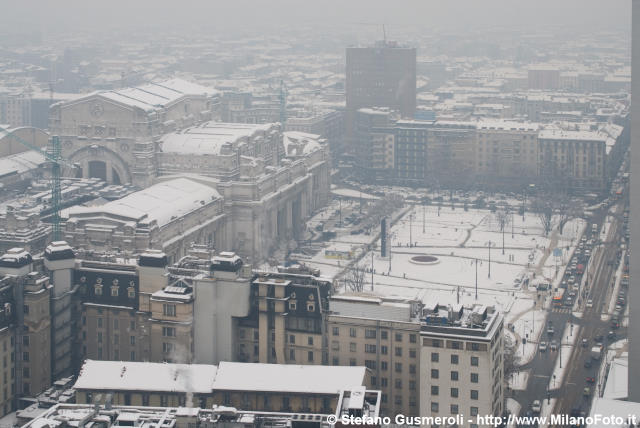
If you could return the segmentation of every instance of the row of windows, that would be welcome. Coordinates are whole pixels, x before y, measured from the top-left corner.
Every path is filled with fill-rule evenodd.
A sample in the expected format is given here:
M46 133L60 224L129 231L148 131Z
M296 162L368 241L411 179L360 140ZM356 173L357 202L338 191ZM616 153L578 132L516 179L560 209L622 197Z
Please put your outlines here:
M471 373L470 375L470 379L471 383L478 383L479 381L479 374L477 373ZM451 371L450 374L450 379L453 381L458 381L459 379L459 372L457 371ZM440 378L439 373L439 369L431 369L431 378L434 379L438 379Z
M450 363L453 364L459 364L459 355L457 354L452 354L450 357ZM470 362L471 366L478 366L479 364L479 357L475 356L471 356L470 358ZM436 352L432 352L431 355L431 362L439 362L440 358L439 359L440 354Z
M450 412L452 415L456 415L460 413L459 410L459 406L456 404L451 404L450 407ZM439 413L439 403L437 402L431 402L431 411L435 413ZM472 406L471 408L470 406L470 416L477 416L478 414L478 407L476 407Z
M440 391L439 386L435 385L431 385L431 395L434 396L439 396ZM450 397L455 398L459 398L459 389L457 388L453 387L451 388L450 389ZM474 400L478 400L479 398L479 391L477 390L470 390L470 399Z
M377 329L365 329L365 338L374 339L377 337ZM349 330L349 337L358 337L357 332L357 328L350 327ZM383 340L388 340L388 330L380 330L380 338ZM403 342L403 333L395 333L394 338L396 342ZM332 336L340 336L340 327L332 327ZM417 343L417 334L409 334L409 343Z

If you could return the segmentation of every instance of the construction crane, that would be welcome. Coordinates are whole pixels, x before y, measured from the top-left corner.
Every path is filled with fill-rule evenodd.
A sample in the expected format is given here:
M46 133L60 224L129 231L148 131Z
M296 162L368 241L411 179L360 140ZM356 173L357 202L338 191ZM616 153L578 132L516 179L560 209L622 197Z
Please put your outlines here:
M61 165L67 166L73 169L78 168L77 164L72 163L61 156L61 148L58 136L52 136L49 145L48 150L44 150L25 140L9 130L0 127L0 131L18 142L29 149L39 153L51 163L51 181L50 179L51 195L52 221L53 241L59 241L61 236L60 221L61 187L60 183L61 171Z

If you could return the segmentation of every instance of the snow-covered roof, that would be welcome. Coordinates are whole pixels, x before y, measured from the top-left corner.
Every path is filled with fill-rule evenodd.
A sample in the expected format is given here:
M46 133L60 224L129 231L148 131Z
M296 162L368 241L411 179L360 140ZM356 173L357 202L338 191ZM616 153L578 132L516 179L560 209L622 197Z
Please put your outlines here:
M608 399L596 397L592 405L590 414L589 416L594 417L598 414L601 418L603 415L609 417L613 416L623 418L623 423L621 424L611 423L605 426L612 428L626 428L630 426L628 422L624 423L629 416L636 415L636 421L639 420L640 414L640 403L628 401ZM602 419L597 419L586 427L590 428L600 428L604 426Z
M175 364L144 362L129 362L86 360L74 386L75 390L115 390L124 391L129 390L179 392L211 393L213 380L216 376L217 367L213 365L193 364Z
M308 154L320 148L320 135L295 131L288 131L283 133L283 142L287 156L299 156Z
M146 111L152 111L166 106L185 96L209 96L219 93L215 89L177 78L155 82L151 82L140 86L125 88L117 90L103 91L97 93L100 96L122 104L128 105L139 108ZM91 96L95 95L95 93L88 95Z
M0 158L0 176L12 173L20 173L35 169L46 162L46 158L41 153L32 150Z
M213 386L213 390L222 390L309 393L328 394L338 394L340 390L347 389L363 385L365 381L366 368L353 366L329 366L278 364L265 364L255 363L251 364L232 362L221 362L218 367L218 371Z
M537 131L539 127L538 123L531 123L512 121L494 121L484 120L477 122L477 128L480 129L512 130L531 131Z
M162 151L172 153L211 154L220 154L221 149L225 143L234 143L242 138L250 138L259 132L266 132L275 124L260 124L226 123L208 122L203 124L180 131L168 134L162 137L161 142Z
M538 135L539 139L562 140L589 141L599 141L606 142L606 136L602 134L597 132L587 131L573 131L554 129L542 129Z
M70 219L76 216L86 217L92 214L99 216L103 214L109 214L138 221L149 221L156 220L160 227L197 209L213 200L220 198L220 194L213 188L185 178L176 178L176 179L159 183L115 201L96 207L74 207L67 211Z

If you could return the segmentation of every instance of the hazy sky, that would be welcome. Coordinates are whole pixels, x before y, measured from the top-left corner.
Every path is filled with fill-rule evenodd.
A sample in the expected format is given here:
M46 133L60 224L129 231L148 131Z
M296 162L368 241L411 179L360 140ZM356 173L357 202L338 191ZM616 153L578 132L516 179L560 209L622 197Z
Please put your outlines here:
M212 30L241 31L257 25L272 29L291 24L325 25L330 23L353 24L360 22L386 23L391 29L405 25L420 25L427 29L460 29L499 26L559 25L587 29L615 29L630 30L630 0L329 0L316 1L306 0L123 0L0 0L1 11L0 22L4 28L55 30L63 32L89 28L100 30L116 27L134 29L138 27L163 26L168 29L193 25L210 26Z

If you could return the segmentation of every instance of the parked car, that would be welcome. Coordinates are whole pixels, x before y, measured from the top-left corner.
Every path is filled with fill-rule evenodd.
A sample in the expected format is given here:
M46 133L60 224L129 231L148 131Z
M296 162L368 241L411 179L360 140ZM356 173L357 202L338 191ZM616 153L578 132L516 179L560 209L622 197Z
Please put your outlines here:
M593 377L587 377L586 380L587 383L591 384L595 383L595 378Z
M587 308L589 308L593 307L593 301L592 299L588 299L586 305Z
M539 345L539 351L544 352L547 350L547 343L545 341L541 341Z

